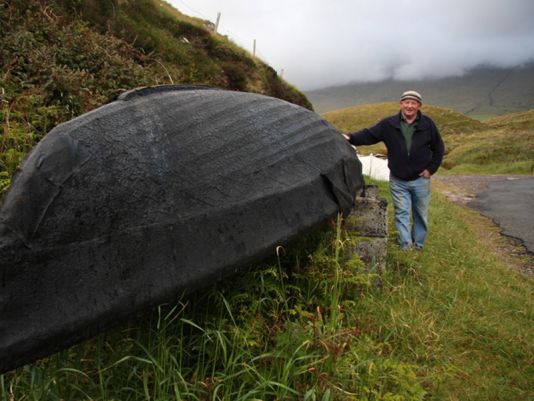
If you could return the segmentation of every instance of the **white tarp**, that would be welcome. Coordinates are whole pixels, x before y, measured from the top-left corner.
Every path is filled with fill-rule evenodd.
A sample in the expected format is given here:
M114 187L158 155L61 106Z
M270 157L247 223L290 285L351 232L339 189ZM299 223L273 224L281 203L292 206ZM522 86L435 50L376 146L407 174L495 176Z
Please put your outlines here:
M362 174L372 177L371 178L383 181L389 181L390 170L389 172L387 159L380 158L373 155L364 156L362 155L358 155L359 160L362 164Z

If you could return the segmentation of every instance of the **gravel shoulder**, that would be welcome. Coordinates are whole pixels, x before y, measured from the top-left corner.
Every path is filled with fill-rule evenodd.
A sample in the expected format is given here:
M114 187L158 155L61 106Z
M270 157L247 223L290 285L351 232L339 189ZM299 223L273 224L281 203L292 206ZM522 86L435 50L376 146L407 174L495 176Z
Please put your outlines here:
M490 185L497 183L502 183L507 181L527 178L526 176L514 175L465 175L445 176L438 175L433 177L435 183L434 188L443 194L450 200L455 203L465 206L480 212L477 195L482 193L488 189ZM483 240L491 241L491 245L497 254L504 259L512 266L529 275L534 275L534 254L527 249L521 239L505 235L506 230L495 222L500 219L486 217L488 223L485 228L477 224L477 228L481 233ZM500 235L493 235L496 231Z
M443 176L437 175L432 177L432 179L444 185L438 187L437 189L445 195L449 199L456 203L466 204L467 205L475 199L477 194L487 189L490 184L497 182L522 178L526 176L516 175L465 175Z

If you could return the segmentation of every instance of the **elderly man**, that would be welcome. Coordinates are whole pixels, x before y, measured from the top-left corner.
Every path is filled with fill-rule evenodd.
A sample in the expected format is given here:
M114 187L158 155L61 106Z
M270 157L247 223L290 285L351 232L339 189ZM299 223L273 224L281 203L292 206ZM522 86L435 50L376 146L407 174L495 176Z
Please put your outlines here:
M390 191L393 199L395 223L399 236L398 241L401 248L407 251L412 249L421 250L424 244L428 229L428 212L431 189L431 176L436 172L440 165L444 154L444 144L435 123L427 116L422 114L419 110L422 104L422 97L418 92L412 90L402 93L400 101L400 113L379 121L375 126L353 133L345 134L346 139L353 145L370 145L383 141L388 149L388 164L390 171ZM411 216L413 221L411 230L410 225Z

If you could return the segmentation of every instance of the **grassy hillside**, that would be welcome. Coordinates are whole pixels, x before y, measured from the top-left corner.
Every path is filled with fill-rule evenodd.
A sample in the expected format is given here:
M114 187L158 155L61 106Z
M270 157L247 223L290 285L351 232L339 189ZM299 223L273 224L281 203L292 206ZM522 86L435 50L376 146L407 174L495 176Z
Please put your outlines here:
M503 128L515 130L534 130L534 109L524 112L514 113L501 116L490 119L484 122L488 125L493 128Z
M446 152L441 173L448 171L453 173L534 174L534 110L526 112L507 115L482 122L449 109L424 104L422 111L430 116L436 123L443 137L446 148ZM395 114L400 110L397 102L355 106L322 114L324 118L329 121L342 132L353 132L373 125L384 117ZM360 146L357 151L362 154L368 154L372 153L387 154L385 147L382 143L370 146Z
M532 357L534 353L532 294L532 279L512 270L495 251L498 234L478 213L451 204L435 193L430 208L430 233L424 252L405 254L394 245L391 208L389 212L391 233L388 262L381 290L372 286L373 278L367 274L358 259L342 259L343 249L351 248L351 237L334 228L292 249L280 253L280 258L213 289L159 308L143 318L51 357L0 376L0 400L217 400L394 401L448 400L475 401L501 400L527 401L532 399Z
M395 114L399 112L399 102L390 102L388 103L372 104L356 106L330 112L324 113L323 117L330 122L337 128L343 132L354 132L373 125L385 117ZM440 130L449 151L461 142L465 135L469 135L486 129L486 124L449 109L424 104L422 108L422 112L428 114L436 123ZM357 150L363 154L376 153L386 154L385 148L382 143L377 145L361 147Z
M0 127L0 197L9 184L12 174L28 150L54 126L115 99L123 91L140 86L174 83L202 84L237 90L256 92L280 98L311 108L310 104L304 95L278 77L272 68L223 37L209 31L204 20L187 17L160 0L53 0L45 2L37 0L15 0L0 3Z
M462 143L452 149L447 156L445 164L452 172L475 173L481 171L496 173L507 173L534 174L534 109L526 112L509 114L485 121L487 129L476 133L472 137L468 136Z
M528 110L534 108L534 62L521 67L511 68L499 68L483 67L474 69L461 76L438 79L403 81L387 80L378 82L358 83L349 84L342 86L319 89L305 92L318 112L322 113L354 105L385 102L397 99L403 91L414 88L422 93L426 103L451 108L459 112L472 116L492 116Z

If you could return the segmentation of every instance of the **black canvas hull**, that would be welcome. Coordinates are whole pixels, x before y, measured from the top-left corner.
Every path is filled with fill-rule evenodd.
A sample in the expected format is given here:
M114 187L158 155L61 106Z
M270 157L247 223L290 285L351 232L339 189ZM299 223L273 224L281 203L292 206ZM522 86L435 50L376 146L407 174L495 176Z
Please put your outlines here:
M28 155L5 197L0 214L0 373L66 347L103 330L137 312L233 274L240 268L273 253L275 248L341 212L349 213L356 193L362 186L361 166L352 149L335 129L316 114L287 102L255 94L196 88L156 87L126 93L116 101L61 125L52 130Z

